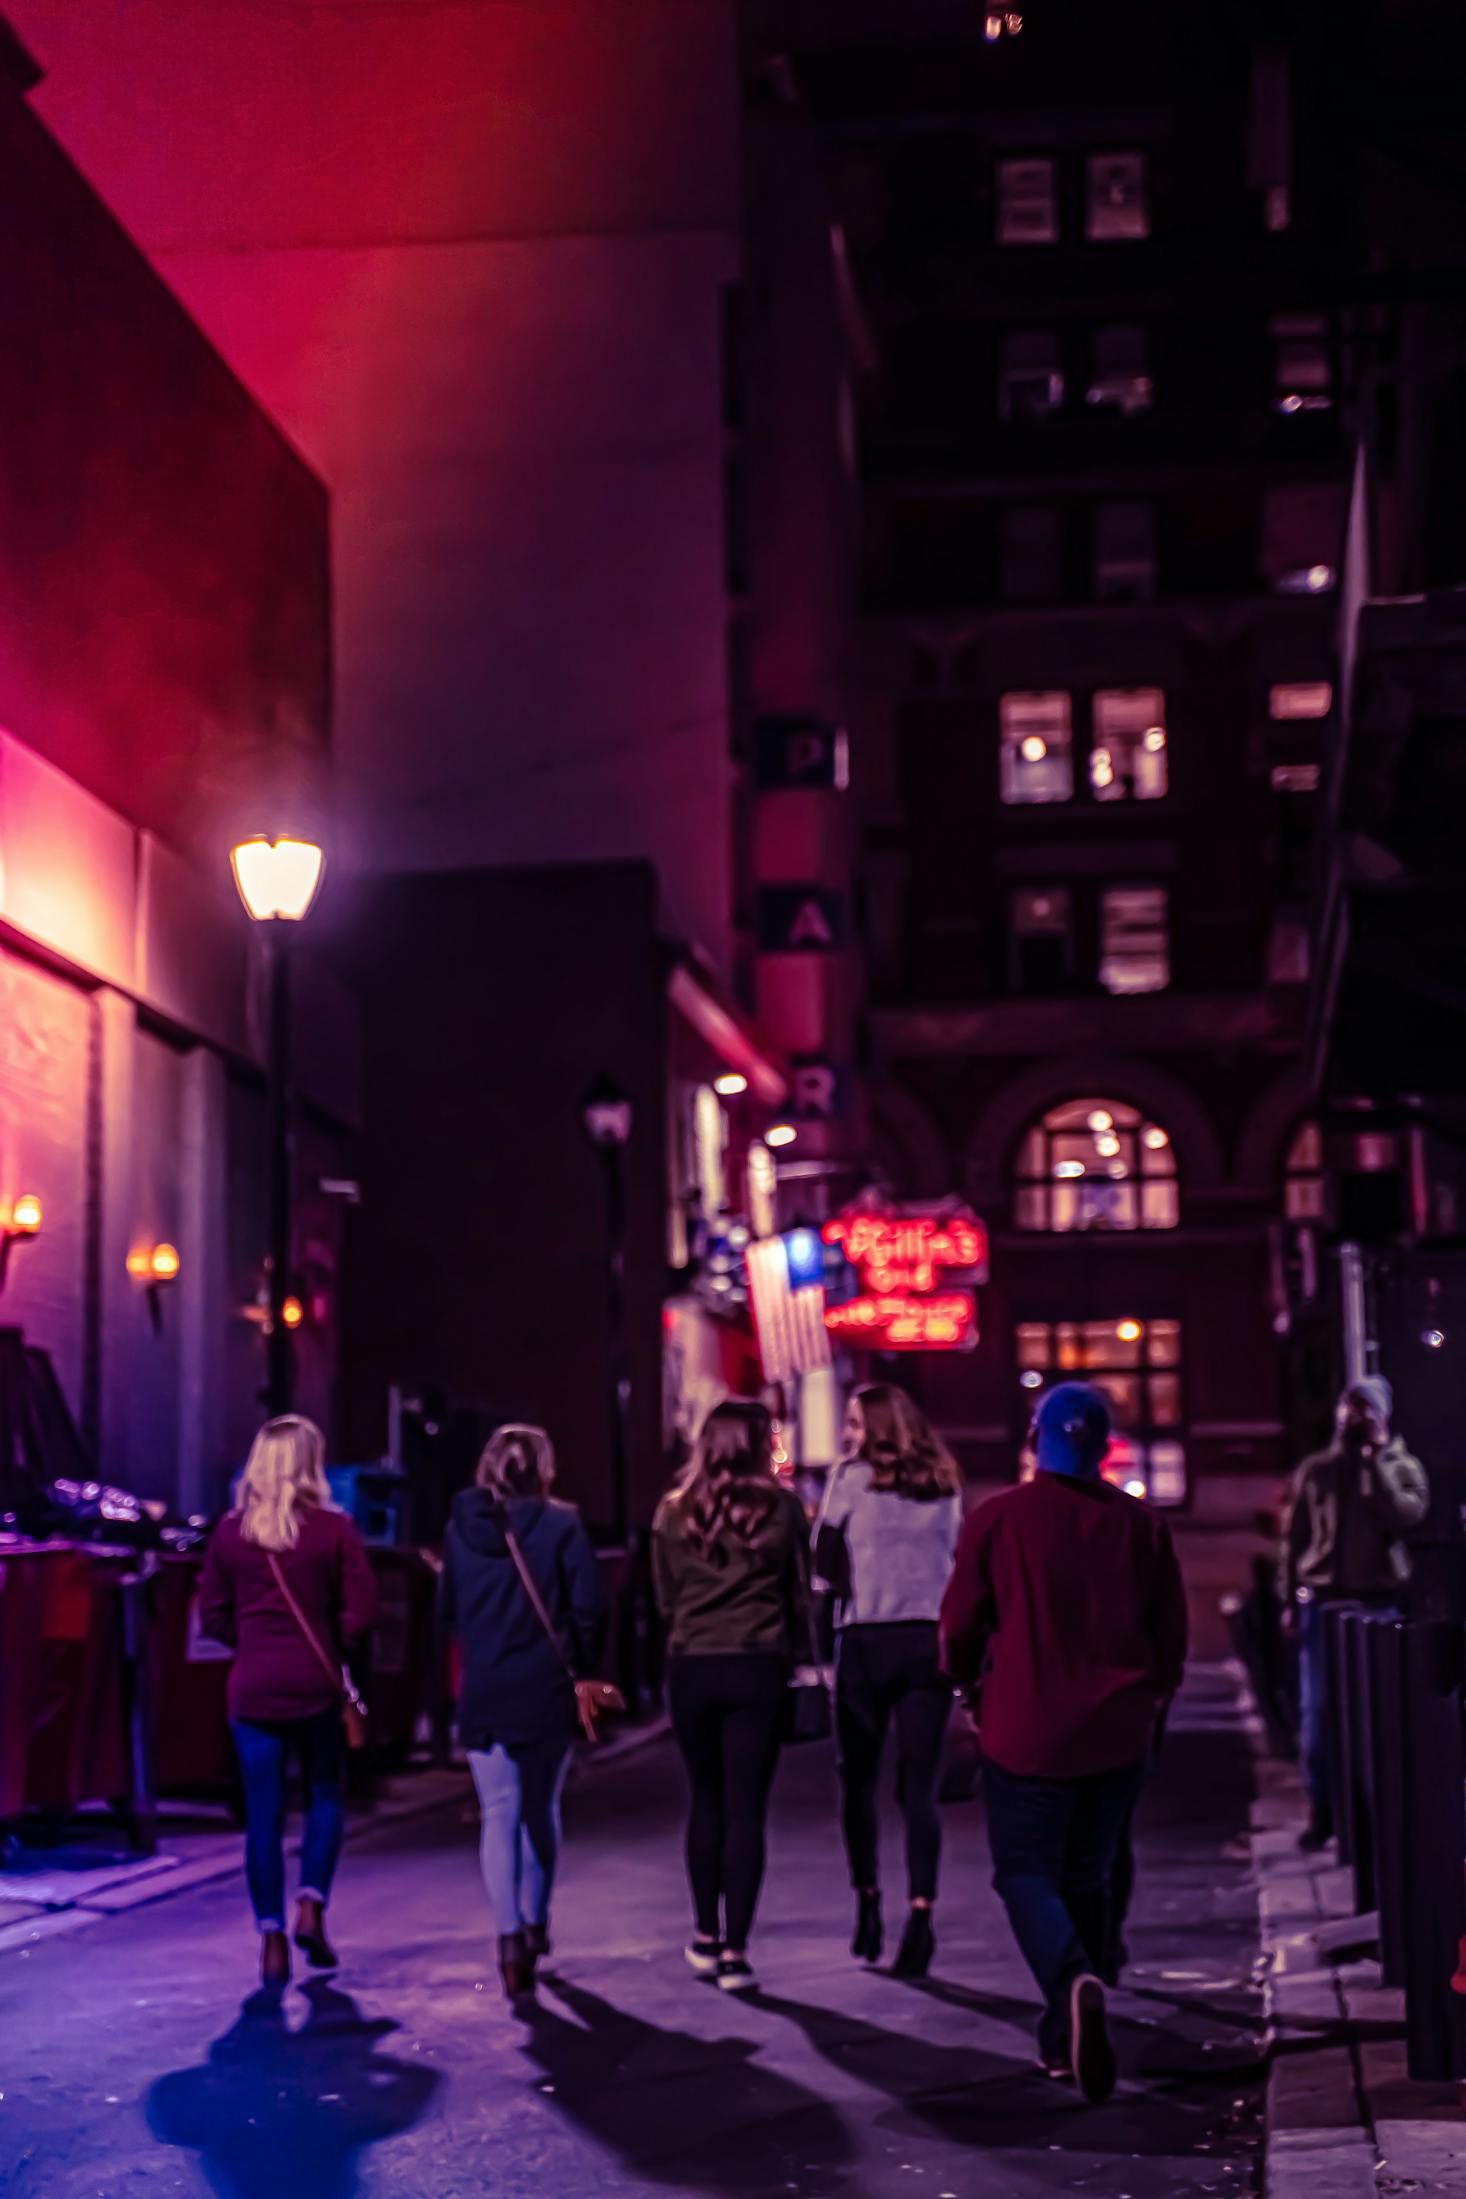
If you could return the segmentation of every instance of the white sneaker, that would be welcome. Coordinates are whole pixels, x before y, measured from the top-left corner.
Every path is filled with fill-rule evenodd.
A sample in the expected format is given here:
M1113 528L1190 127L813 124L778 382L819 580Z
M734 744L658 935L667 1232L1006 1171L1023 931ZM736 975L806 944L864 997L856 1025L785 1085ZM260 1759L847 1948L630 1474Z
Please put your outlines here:
M719 1942L695 1938L684 1947L684 1957L690 1968L699 1975L712 1976L718 1972L723 1950Z
M731 1993L745 1993L757 1990L758 1982L752 1967L745 1957L724 1953L717 1966L717 1982L720 1990Z

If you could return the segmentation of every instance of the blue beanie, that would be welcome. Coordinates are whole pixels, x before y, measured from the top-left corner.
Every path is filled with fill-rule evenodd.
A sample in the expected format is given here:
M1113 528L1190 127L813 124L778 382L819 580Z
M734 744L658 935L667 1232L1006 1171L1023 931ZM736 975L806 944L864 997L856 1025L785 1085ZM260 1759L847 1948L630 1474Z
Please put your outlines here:
M1035 1418L1035 1453L1040 1470L1073 1478L1098 1478L1110 1443L1111 1419L1107 1400L1099 1390L1088 1383L1063 1382L1048 1392L1040 1402Z
M1345 1397L1356 1397L1364 1401L1388 1429L1392 1419L1393 1393L1390 1383L1382 1376L1366 1376L1350 1384Z

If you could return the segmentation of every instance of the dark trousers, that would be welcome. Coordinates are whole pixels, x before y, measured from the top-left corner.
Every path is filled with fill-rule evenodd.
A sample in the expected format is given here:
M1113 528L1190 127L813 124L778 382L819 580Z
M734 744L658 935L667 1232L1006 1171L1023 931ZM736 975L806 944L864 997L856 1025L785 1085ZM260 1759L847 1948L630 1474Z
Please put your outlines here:
M1005 1904L1013 1930L1045 2001L1038 2039L1044 2057L1058 2057L1068 2050L1068 1991L1078 1975L1103 1972L1113 1948L1111 1909L1113 1873L1140 1793L1143 1764L1068 1781L1018 1776L988 1761L983 1771L995 1887Z
M750 1652L671 1656L668 1668L668 1699L672 1726L688 1770L691 1794L686 1854L698 1933L741 1951L747 1944L764 1869L767 1807L778 1756L788 1679L788 1663L775 1653Z
M931 1902L937 1891L940 1839L937 1793L943 1741L952 1703L952 1683L940 1670L938 1630L933 1621L847 1626L839 1637L836 1688L836 1718L843 1797L843 1824L853 1886L873 1890L879 1885L878 1783L888 1726L894 1721L897 1747L898 1797L904 1815L910 1899Z
M1332 1768L1329 1735L1328 1679L1325 1619L1328 1605L1315 1596L1298 1605L1300 1752L1301 1764L1316 1829L1332 1833Z
M333 1707L309 1719L265 1722L233 1720L232 1728L241 1767L246 1811L246 1878L259 1929L283 1929L285 1901L284 1835L289 1760L293 1751L301 1764L306 1817L300 1864L300 1892L327 1901L344 1830L344 1745L340 1709Z

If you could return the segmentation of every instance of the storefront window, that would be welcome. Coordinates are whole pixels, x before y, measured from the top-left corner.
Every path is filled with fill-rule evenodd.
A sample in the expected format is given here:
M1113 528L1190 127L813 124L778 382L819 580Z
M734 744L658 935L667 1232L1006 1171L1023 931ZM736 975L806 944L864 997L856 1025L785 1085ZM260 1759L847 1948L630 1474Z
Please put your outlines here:
M1105 1393L1116 1431L1105 1468L1107 1478L1162 1507L1183 1504L1187 1491L1183 1420L1181 1323L1176 1320L1122 1316L1100 1320L1022 1323L1015 1333L1019 1386L1029 1412L1044 1389L1061 1379L1085 1379Z
M1064 691L1019 692L1003 694L1000 704L1001 738L1001 795L1005 804L1051 803L1071 800L1074 791L1071 695Z
M1165 696L1159 689L1141 688L1096 691L1093 700L1093 741L1090 758L1091 787L1096 801L1161 799L1169 791L1168 748Z
M1021 1142L1015 1179L1014 1220L1020 1229L1061 1232L1175 1228L1179 1219L1175 1154L1165 1129L1119 1101L1083 1098L1051 1109Z
M1289 1148L1285 1167L1284 1208L1286 1220L1298 1222L1323 1220L1325 1211L1325 1187L1321 1133L1317 1124L1310 1122L1300 1126Z

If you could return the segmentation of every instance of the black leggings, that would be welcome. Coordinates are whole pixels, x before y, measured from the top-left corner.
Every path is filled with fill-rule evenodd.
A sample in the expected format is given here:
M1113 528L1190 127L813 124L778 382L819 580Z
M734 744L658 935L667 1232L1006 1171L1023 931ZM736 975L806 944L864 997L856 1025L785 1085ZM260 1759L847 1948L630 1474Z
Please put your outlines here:
M936 1896L940 1843L937 1792L943 1742L952 1702L952 1685L941 1671L936 1622L894 1622L846 1627L839 1637L836 1697L836 1714L844 1804L843 1819L852 1883L859 1889L875 1889L879 1883L878 1784L887 1726L894 1716L898 1751L898 1794L905 1821L909 1898L931 1902Z
M741 1951L747 1944L765 1864L765 1830L770 1789L778 1757L788 1673L786 1660L770 1652L675 1655L669 1660L668 1699L673 1728L687 1767L692 1792L687 1838L687 1865L699 1934Z

